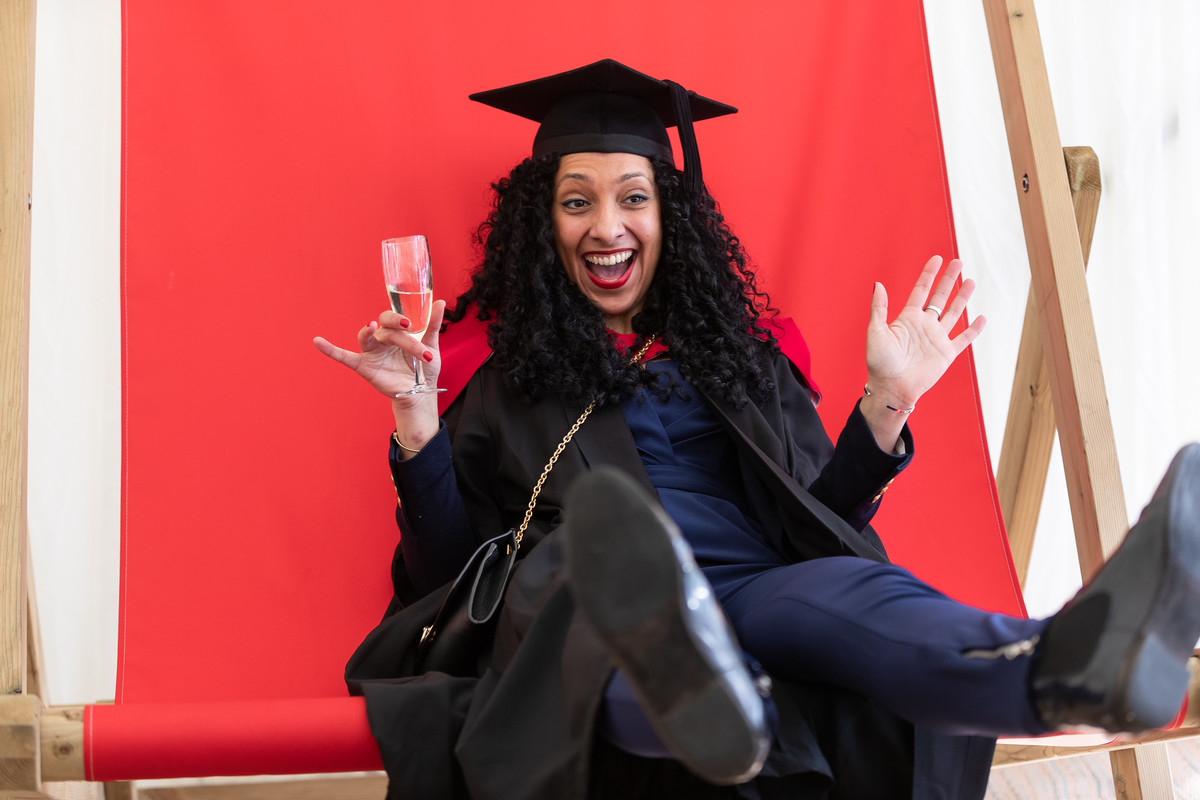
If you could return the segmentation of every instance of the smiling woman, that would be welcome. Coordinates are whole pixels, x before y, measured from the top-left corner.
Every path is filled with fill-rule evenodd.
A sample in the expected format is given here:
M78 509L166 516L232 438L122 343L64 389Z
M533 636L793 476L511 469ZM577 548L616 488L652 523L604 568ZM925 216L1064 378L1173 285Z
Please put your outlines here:
M1037 735L1071 725L1141 730L1169 722L1187 686L1186 661L1200 632L1200 522L1186 511L1200 500L1200 446L1183 451L1128 541L1071 605L1045 620L987 612L951 599L891 562L871 524L885 492L915 452L908 414L982 330L983 320L960 324L974 286L957 259L929 258L897 310L877 281L866 328L865 387L834 445L815 410L812 382L780 341L787 337L701 176L691 119L733 110L608 60L474 97L541 122L531 155L495 185L494 210L478 232L483 258L447 318L449 337L472 317L493 351L442 415L429 400L389 397L396 427L388 457L399 499L392 603L346 666L350 688L363 693L396 797L849 798L982 797L996 735ZM520 522L524 538L492 639L460 675L421 671L414 647L472 551ZM359 332L360 353L317 339L317 347L385 393L407 353L430 352L430 382L436 384L443 356L440 300L423 341L414 343L408 319L389 310ZM685 169L672 163L666 125L678 125Z
M633 334L632 317L640 311L655 274L661 248L662 230L652 166L647 158L626 153L579 153L565 155L560 161L555 182L555 201L552 214L556 249L569 278L604 315L606 326L617 333Z

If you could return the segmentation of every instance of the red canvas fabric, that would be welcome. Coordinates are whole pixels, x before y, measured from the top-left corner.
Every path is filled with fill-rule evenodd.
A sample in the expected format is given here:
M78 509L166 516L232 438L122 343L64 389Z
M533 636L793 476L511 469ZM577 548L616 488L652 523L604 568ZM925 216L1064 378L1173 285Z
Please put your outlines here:
M343 695L342 665L387 604L394 496L383 454L392 425L387 403L312 347L317 333L344 345L386 306L379 263L380 239L417 232L430 236L438 296L453 298L476 259L471 235L488 210L488 186L528 153L535 125L467 101L467 94L611 57L739 107L741 113L697 125L706 181L753 258L776 306L795 319L811 351L823 417L834 435L863 387L865 328L873 280L883 281L898 305L930 254L954 255L955 243L920 1L867 4L829 0L750 9L711 0L572 6L540 0L514 5L475 0L441 3L341 0L176 3L124 0L123 191L123 547L118 702L131 703L330 697ZM918 449L915 463L892 488L876 525L896 560L954 596L995 610L1022 611L1004 542L969 354L921 404L911 418Z
M202 703L142 703L86 707L85 776L91 781L144 780L186 776L324 773L383 769L370 731L363 698L308 698L304 699Z

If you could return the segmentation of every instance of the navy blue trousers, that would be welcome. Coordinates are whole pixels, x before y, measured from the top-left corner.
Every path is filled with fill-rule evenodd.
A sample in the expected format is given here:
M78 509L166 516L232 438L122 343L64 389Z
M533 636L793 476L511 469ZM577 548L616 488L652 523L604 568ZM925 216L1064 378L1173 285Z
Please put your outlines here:
M1028 678L1032 659L1027 655L1006 657L1003 647L1039 636L1047 623L983 611L952 600L899 567L853 557L835 557L770 568L721 602L743 648L772 676L781 680L835 685L869 697L893 713L916 724L947 733L996 736L1044 734L1028 696ZM618 672L607 688L599 731L620 748L646 757L670 757L648 723L623 675Z

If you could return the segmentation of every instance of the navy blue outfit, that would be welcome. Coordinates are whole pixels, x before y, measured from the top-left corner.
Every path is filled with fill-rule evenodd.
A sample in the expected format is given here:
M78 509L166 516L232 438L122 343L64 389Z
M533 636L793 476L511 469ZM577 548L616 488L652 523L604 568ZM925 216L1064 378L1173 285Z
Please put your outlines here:
M769 673L794 680L842 686L869 695L901 717L948 732L1035 735L1045 732L1034 714L1026 693L1029 658L1006 658L999 650L1005 645L1039 636L1045 622L982 612L949 599L899 567L853 557L834 557L789 564L768 545L760 523L748 515L733 443L700 396L681 378L675 362L659 359L646 368L678 386L665 403L643 388L621 407L640 456L665 510L681 529L744 647ZM619 677L607 689L606 735L642 755L666 755L641 716L628 685Z
M737 407L686 384L671 360L652 361L647 368L676 382L668 403L645 390L622 407L598 407L562 454L540 493L491 643L473 675L451 676L417 669L413 646L441 603L441 591L479 542L519 523L547 458L583 409L554 395L531 403L515 399L499 365L486 361L444 414L442 431L409 460L393 442L388 457L401 504L395 511L401 534L392 565L394 595L381 623L366 637L346 666L347 686L366 698L369 719L390 779L389 798L420 796L489 800L606 799L619 797L862 800L909 796L923 800L977 800L984 795L996 734L1040 732L1024 695L1029 658L1006 659L1007 646L1038 634L1043 623L983 613L946 598L888 562L882 543L869 524L885 488L911 458L914 443L906 427L903 456L880 451L860 410L854 408L835 446L817 417L805 377L781 352L770 357L777 390L762 403ZM576 610L563 567L559 527L567 489L579 475L604 463L623 470L657 496L685 534L745 649L771 673L779 723L774 744L759 778L735 787L709 787L669 758L639 758L614 728L646 720L630 697L624 706L611 658Z
M682 530L699 564L722 604L762 571L787 564L784 558L768 545L759 523L745 514L746 503L734 444L695 390L680 377L677 362L664 359L647 363L647 372L674 381L676 388L666 403L657 399L643 386L621 408L632 434L641 460L665 510Z

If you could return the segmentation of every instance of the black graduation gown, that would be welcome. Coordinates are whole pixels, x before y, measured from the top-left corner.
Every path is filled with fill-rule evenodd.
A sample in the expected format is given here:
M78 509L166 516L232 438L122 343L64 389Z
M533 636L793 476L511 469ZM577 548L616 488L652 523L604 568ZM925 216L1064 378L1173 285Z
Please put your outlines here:
M653 491L619 407L596 410L580 429L545 483L506 597L494 643L475 678L413 673L413 646L441 603L441 590L416 599L398 547L392 572L397 594L381 624L367 636L346 667L350 691L365 694L371 725L390 777L389 797L518 800L651 797L848 798L982 798L995 740L944 735L917 728L855 694L827 686L776 681L773 697L781 718L776 740L761 777L744 787L708 787L671 761L641 759L618 751L593 735L594 721L613 663L578 615L563 579L556 527L566 489L579 474L600 464L616 465ZM878 503L861 501L863 484L881 485L892 476L853 474L865 460L839 456L824 504L806 490L835 455L800 376L784 355L775 357L777 391L768 404L737 409L709 398L709 403L738 446L748 502L778 551L794 561L842 554L887 561L882 543L866 523ZM510 397L495 366L486 362L445 416L459 490L480 541L518 524L546 460L582 411L554 398L527 405ZM855 486L852 497L837 497L840 486Z

